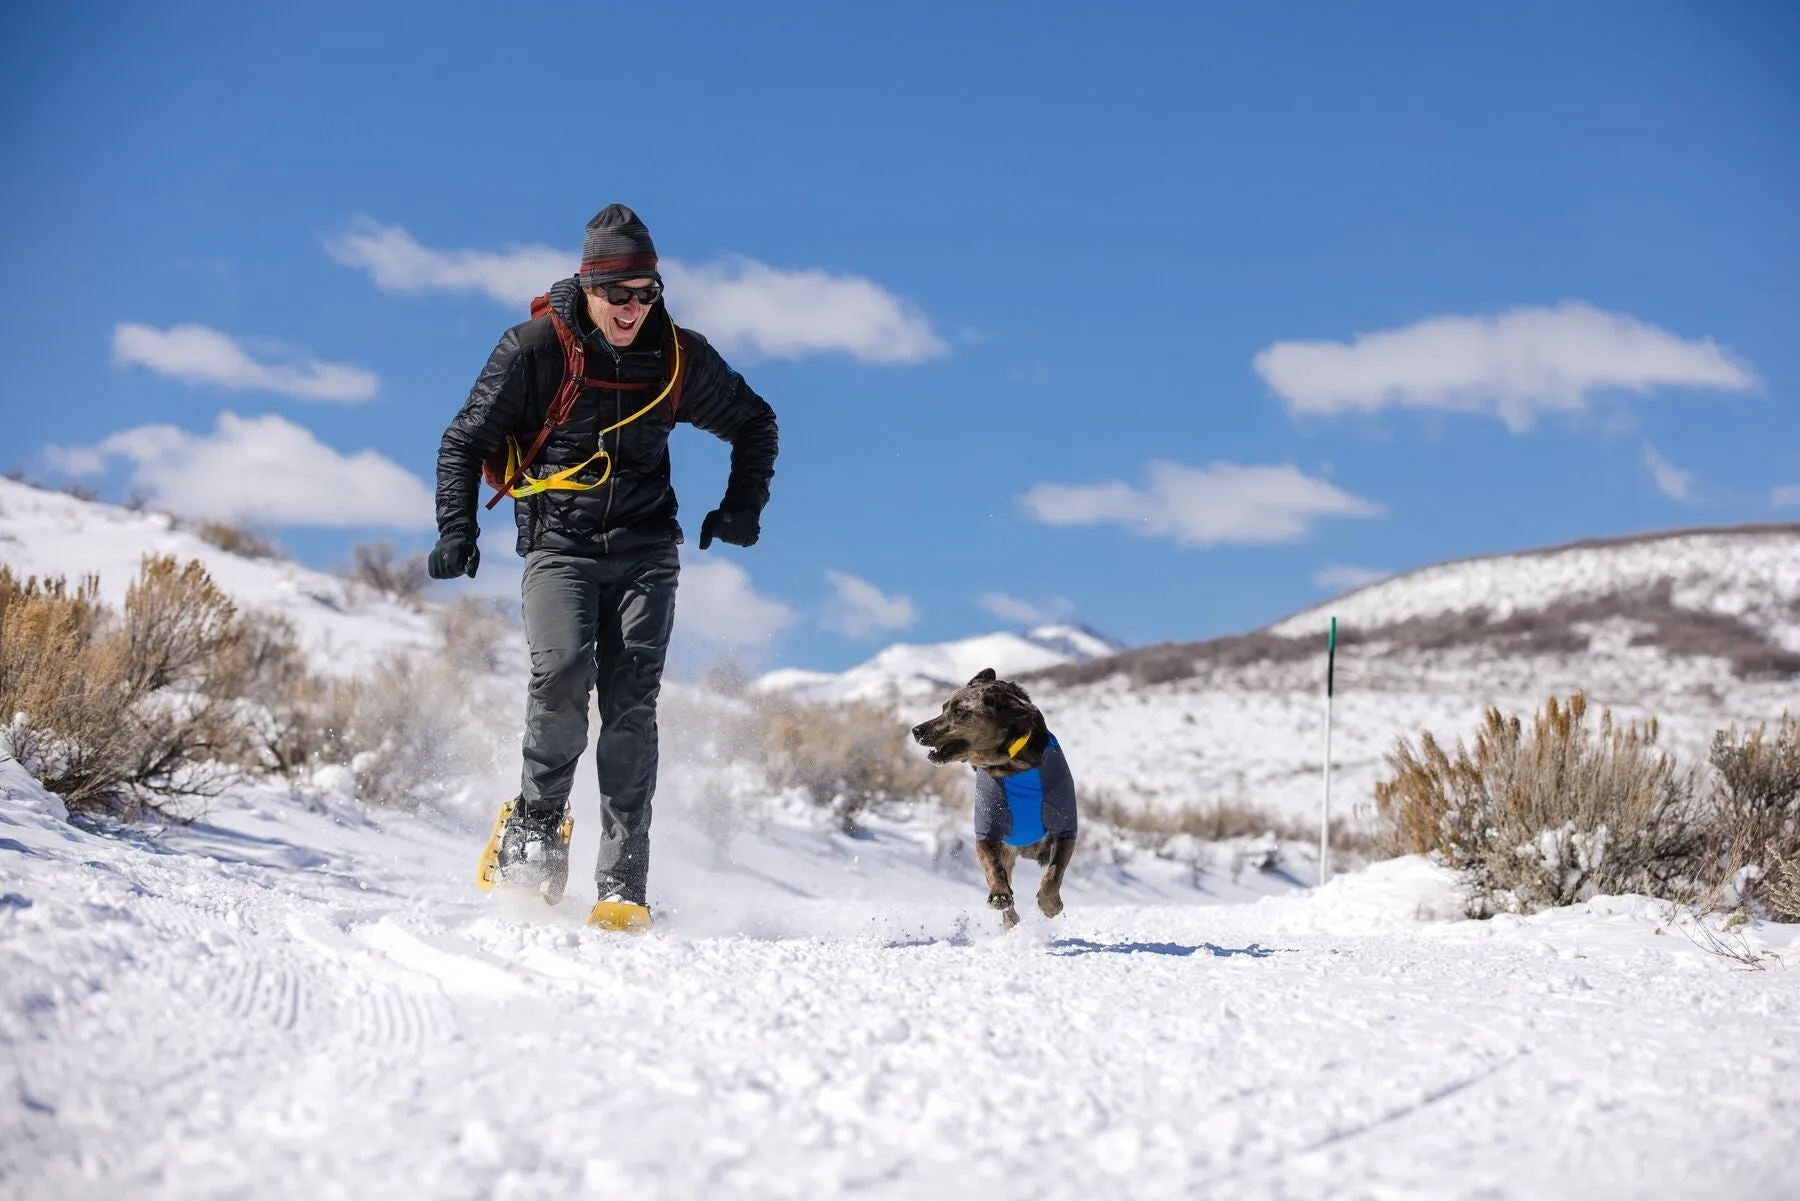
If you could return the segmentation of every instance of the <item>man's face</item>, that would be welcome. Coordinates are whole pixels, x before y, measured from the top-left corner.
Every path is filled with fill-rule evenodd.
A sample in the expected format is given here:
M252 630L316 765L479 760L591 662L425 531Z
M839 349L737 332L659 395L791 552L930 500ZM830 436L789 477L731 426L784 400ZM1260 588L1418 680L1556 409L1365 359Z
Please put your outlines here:
M647 288L658 281L645 277L584 289L590 318L611 345L622 348L630 345L638 334L641 324L651 305L645 303L634 290ZM618 296L623 289L634 289L623 304L613 304L608 297L608 292Z

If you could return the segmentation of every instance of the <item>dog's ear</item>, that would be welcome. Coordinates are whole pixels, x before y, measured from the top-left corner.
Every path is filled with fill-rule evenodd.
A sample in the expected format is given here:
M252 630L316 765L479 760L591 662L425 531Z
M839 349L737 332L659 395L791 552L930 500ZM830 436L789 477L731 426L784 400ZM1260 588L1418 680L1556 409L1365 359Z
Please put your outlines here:
M990 667L984 669L968 681L969 685L973 685L994 682L997 678L996 670Z

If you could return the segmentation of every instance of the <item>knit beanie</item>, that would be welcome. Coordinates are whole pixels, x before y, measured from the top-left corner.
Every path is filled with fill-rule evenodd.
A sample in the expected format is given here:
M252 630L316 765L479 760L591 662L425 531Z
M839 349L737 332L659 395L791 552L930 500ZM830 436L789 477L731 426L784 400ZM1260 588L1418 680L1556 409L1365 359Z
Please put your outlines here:
M609 204L587 223L578 283L585 288L628 279L645 278L661 279L657 269L657 255L647 228L631 209L621 204Z

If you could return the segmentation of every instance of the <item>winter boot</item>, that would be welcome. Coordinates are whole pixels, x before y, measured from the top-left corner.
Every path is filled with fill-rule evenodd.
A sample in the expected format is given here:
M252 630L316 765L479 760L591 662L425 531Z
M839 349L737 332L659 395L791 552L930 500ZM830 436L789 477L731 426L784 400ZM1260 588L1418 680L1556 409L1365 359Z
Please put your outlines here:
M485 892L497 884L539 892L548 904L557 905L565 893L569 864L569 847L572 836L572 818L565 813L562 817L537 818L519 808L516 800L503 803L484 851L478 873L478 883Z

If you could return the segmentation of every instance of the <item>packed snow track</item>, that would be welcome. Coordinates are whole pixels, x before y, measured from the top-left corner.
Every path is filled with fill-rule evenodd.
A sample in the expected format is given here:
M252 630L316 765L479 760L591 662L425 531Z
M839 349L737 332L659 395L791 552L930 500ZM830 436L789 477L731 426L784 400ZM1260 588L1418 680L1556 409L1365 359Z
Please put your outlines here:
M1065 917L1001 936L970 877L940 872L898 834L857 840L774 827L715 842L677 828L661 843L659 928L641 939L583 930L579 886L560 909L477 894L470 865L482 831L272 792L239 794L188 829L98 834L70 827L12 762L0 766L0 1196L23 1198L432 1198L1205 1197L1762 1198L1793 1194L1800 1181L1800 950L1791 927L1760 926L1746 944L1786 959L1757 971L1703 950L1650 902L1622 897L1539 918L1463 922L1437 869L1409 859L1343 877L1320 891L1252 898L1259 885L1078 882Z

